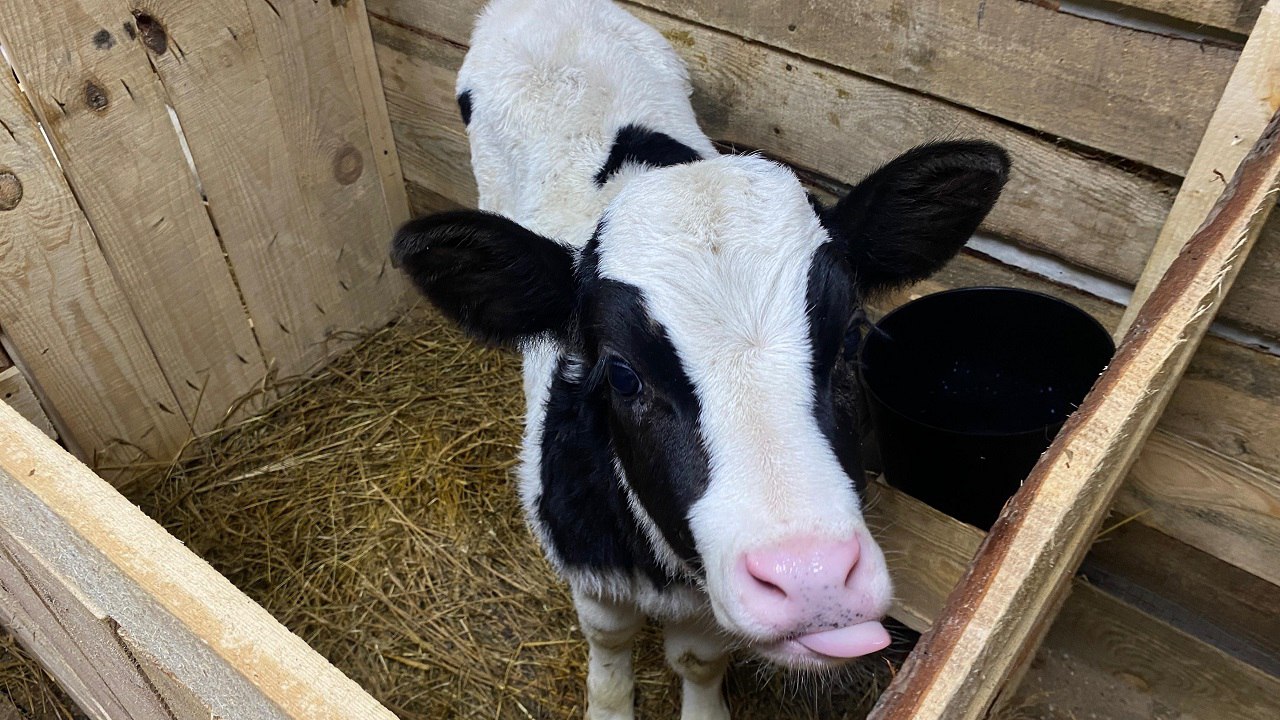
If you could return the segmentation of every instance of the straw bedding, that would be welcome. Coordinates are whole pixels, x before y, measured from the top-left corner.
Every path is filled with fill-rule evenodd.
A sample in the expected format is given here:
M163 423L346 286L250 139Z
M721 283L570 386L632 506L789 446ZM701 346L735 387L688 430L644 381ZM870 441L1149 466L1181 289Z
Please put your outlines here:
M265 411L197 441L179 466L155 469L126 491L152 516L402 718L581 718L583 712L586 651L568 595L542 558L521 516L511 474L519 442L523 404L518 357L510 352L476 346L429 310L417 309L401 321L366 338L310 380L295 382ZM895 670L883 657L823 678L798 679L746 660L735 663L727 681L734 718L862 718ZM663 662L659 633L650 628L639 640L636 661L640 718L678 717L679 683ZM13 696L32 717L69 718L46 701ZM0 664L17 657L0 644Z

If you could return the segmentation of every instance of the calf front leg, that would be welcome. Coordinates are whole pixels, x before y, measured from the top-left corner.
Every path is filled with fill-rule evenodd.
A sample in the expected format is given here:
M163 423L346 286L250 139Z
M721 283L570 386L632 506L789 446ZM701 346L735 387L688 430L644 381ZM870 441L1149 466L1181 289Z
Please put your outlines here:
M632 665L633 639L643 624L645 618L634 605L604 600L575 592L574 599L580 625L589 645L586 716L588 720L632 720L634 716L634 677Z
M683 680L683 690L681 720L729 720L729 713L722 689L723 678L729 661L727 641L712 622L693 620L685 622L671 623L664 628L666 658L669 664Z

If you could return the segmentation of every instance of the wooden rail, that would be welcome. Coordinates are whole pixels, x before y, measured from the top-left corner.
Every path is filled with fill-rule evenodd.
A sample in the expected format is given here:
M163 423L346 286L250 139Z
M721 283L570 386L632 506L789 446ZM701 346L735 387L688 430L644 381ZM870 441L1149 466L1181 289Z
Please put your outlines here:
M870 717L874 720L967 720L983 716L1011 676L1018 679L1062 602L1069 578L1087 551L1119 485L1153 427L1233 281L1274 201L1280 182L1280 116L1275 115L1205 223L1189 241L1144 306L1110 366L998 519L959 586L952 592L938 622L927 632Z
M213 717L312 720L392 720L394 716L106 483L4 404L0 402L0 622L36 656L84 711L97 720L208 720Z

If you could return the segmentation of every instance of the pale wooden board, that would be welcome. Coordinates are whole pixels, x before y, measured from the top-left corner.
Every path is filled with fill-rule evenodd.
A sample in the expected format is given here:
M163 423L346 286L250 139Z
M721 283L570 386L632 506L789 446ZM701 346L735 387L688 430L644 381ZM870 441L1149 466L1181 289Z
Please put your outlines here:
M120 0L10 0L0 5L0 36L42 122L110 266L135 313L179 404L171 411L184 413L198 431L217 424L234 401L261 381L265 368L239 295L165 106L166 96L140 42L130 41L122 29L132 19L129 5ZM113 42L98 34L104 29L112 34Z
M1204 134L1198 150L1134 291L1133 298L1115 333L1117 338L1122 337L1134 321L1141 307L1185 244L1203 222L1225 187L1225 179L1231 176L1280 104L1280 4L1269 3L1264 8Z
M0 402L6 403L48 436L56 440L57 433L26 378L17 366L0 370Z
M394 716L368 695L116 491L4 405L0 404L0 535L6 547L20 547L32 560L27 566L40 570L26 576L73 612L86 612L117 625L135 659L152 661L194 697L218 717L233 718L319 720L391 720ZM108 658L92 655L83 659L101 671Z
M1276 478L1230 462L1225 458L1175 437L1157 433L1151 437L1131 471L1124 492L1117 497L1115 511L1127 515L1142 513L1141 521L1189 544L1213 554L1276 585L1280 585L1280 485Z
M10 72L0 68L0 121L9 131L0 130L0 166L16 174L23 186L22 200L10 211L0 212L0 324L7 339L20 354L26 368L71 437L65 439L89 460L125 460L136 454L135 448L153 457L166 458L176 452L190 431L140 324L102 254L96 238L43 139L33 115Z
M1223 29L1238 33L1249 34L1266 0L1122 0L1121 4L1187 21L1193 24Z
M1246 158L1211 215L1169 269L1142 310L1105 372L1001 513L934 626L923 637L870 716L871 720L969 719L984 716L1009 680L1018 680L1066 595L1070 575L1078 566L1124 478L1199 345L1256 238L1280 188L1280 117L1277 113Z
M327 23L345 11L330 4L299 6L300 11L253 20L245 2L201 3L161 0L148 5L149 18L137 21L155 69L182 124L208 203L269 366L283 377L303 373L326 359L342 343L326 342L334 332L372 327L388 320L405 290L399 277L385 272L376 260L384 254L391 230L382 190L386 180L373 160L394 157L370 146L360 105L340 112L323 107L297 107L294 96L274 96L270 77L306 74L300 81L310 86L341 86L352 80L349 58L335 57L304 63L286 52L264 56L259 46L285 46L295 40L329 47L332 39L322 33L302 33L290 23ZM317 170L314 144L302 144L296 134L288 139L284 128L300 115L315 117L315 132L328 143L318 161L329 164L326 172L308 184L302 178ZM320 209L337 204L350 216L342 223L331 222ZM362 95L334 93L331 103L363 102ZM336 116L341 124L332 130L325 119ZM261 34L287 38L268 41ZM289 52L301 54L306 50L295 46ZM394 182L403 195L403 181Z
M941 0L795 3L773 0L744 3L733 0L640 0L640 4L983 111L1001 118L1180 175L1186 170L1211 113L1239 51L1124 28L1067 14L1019 0Z
M986 220L983 230L1129 284L1138 279L1176 192L1171 185L1134 175L1016 130L976 113L705 28L632 6L634 15L662 30L689 66L695 89L693 101L703 127L713 138L766 152L792 164L847 181L855 181L904 150L921 143L946 137L981 137L1004 144L1014 156L1013 174L1000 201ZM463 131L455 105L439 102L453 96L453 73L469 39L472 17L484 2L420 3L409 0L376 0L370 3L378 44L395 52L380 55L396 132L413 140L400 145L407 177L413 179L414 166L438 161L434 135L442 135L446 141ZM1223 312L1222 318L1272 337L1280 337L1280 285L1272 281L1280 272L1280 219L1272 221ZM462 179L470 172L456 167L450 170Z
M1112 682L1091 710L1101 717L1113 717L1106 710L1136 696L1172 709L1184 720L1273 719L1280 708L1280 679L1267 675L1077 580L1041 651L1041 655L1066 653L1086 665L1102 671L1101 677ZM892 488L872 482L868 514L873 527L879 529L896 585L895 617L917 630L925 630L940 613L947 595L960 578L983 537L983 532L946 516Z
M1192 441L1153 448L1179 458L1181 478L1221 497L1253 497L1258 487L1253 478L1266 477L1264 488L1280 493L1280 359L1214 338L1208 339L1173 398L1161 425L1171 433ZM475 185L470 169L466 138L453 98L453 69L463 51L452 44L395 28L375 16L374 25L392 119L409 185L463 206L475 206ZM1138 486L1120 491L1130 506L1156 509L1140 519L1204 551L1226 558L1240 558L1237 547L1257 545L1263 553L1273 546L1271 529L1280 523L1280 505L1264 506L1263 513L1249 516L1252 522L1225 527L1213 534L1198 533L1194 523L1172 521L1194 511L1174 489L1167 494L1158 487L1138 494ZM974 258L962 256L936 276L883 303L882 310L916 295L954 287L992 284L1020 286L1056 295L1085 308L1109 327L1117 321L1122 308ZM1214 463L1222 471L1206 474L1191 470L1204 464L1201 445L1219 454ZM444 209L433 207L416 208L420 211Z

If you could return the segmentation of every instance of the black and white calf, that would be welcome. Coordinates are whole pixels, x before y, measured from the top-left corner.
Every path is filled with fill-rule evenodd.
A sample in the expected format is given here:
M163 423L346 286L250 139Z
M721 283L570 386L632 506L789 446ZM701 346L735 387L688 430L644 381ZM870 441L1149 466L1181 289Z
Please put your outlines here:
M394 238L393 257L433 302L477 337L518 346L524 352L527 420L519 479L524 507L549 559L571 586L589 647L588 716L618 718L632 716L631 639L647 615L666 623L667 659L684 680L684 718L726 718L720 687L729 647L745 647L775 662L798 667L823 666L883 649L889 638L880 624L893 592L883 556L861 513L856 388L846 341L865 295L923 278L952 257L997 200L1009 163L1001 149L978 141L941 143L910 150L864 180L832 208L818 206L787 168L756 156L720 156L696 125L685 68L661 35L605 0L496 0L481 14L458 79L459 103L468 128L482 212L455 212L414 220Z

